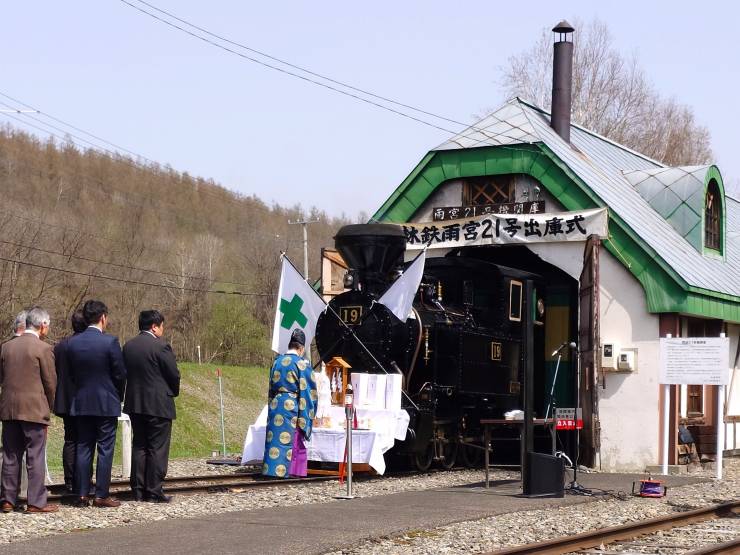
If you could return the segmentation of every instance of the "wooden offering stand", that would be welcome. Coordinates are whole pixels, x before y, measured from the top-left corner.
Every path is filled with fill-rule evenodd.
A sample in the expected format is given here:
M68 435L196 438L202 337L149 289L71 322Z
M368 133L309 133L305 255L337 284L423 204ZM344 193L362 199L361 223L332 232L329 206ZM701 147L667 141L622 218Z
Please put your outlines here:
M339 387L339 391L332 391L332 405L344 405L345 398L345 393L347 385L350 380L350 372L351 366L341 357L333 357L326 365L326 372L332 385L337 384Z
M350 374L351 366L341 357L333 357L326 365L326 372L331 384L338 384L341 390L332 392L332 405L344 406L345 396L345 392L350 381ZM309 462L308 474L316 476L338 476L338 463L317 463ZM366 463L353 463L353 473L367 473L373 475L377 473Z

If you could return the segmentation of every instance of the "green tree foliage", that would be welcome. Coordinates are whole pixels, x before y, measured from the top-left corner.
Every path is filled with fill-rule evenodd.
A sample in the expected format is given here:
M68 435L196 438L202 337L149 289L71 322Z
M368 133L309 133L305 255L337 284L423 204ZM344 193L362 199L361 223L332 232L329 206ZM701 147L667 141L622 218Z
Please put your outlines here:
M269 327L255 318L253 309L249 306L249 302L241 298L232 297L219 299L213 303L210 316L203 334L204 339L203 352L206 361L230 364L239 360L251 360L255 364L265 365L271 360L269 344L267 340Z

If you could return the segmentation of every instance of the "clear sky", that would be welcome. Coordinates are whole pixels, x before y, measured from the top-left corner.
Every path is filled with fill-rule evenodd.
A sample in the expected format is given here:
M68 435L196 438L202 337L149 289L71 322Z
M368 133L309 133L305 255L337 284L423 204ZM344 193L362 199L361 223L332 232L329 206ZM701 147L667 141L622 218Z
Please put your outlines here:
M286 204L316 205L331 214L373 212L430 149L443 142L448 134L276 72L217 49L135 11L118 0L70 0L63 2L31 0L3 4L1 91L122 146L181 171L213 179L230 189ZM736 40L740 5L730 1L631 1L517 2L381 1L267 2L147 0L157 6L235 41L348 83L470 124L474 114L503 102L499 73L509 56L529 48L542 29L564 18L601 19L608 24L621 51L636 53L657 90L692 106L699 121L711 130L713 152L727 182L740 183L740 103L740 48Z

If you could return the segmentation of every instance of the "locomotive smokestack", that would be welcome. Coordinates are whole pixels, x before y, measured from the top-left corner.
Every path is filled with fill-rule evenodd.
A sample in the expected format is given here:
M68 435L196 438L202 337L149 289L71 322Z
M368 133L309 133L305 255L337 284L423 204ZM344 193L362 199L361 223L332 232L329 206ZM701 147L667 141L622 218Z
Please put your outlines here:
M335 237L335 246L347 264L356 274L358 280L364 290L379 296L386 290L389 284L389 273L403 262L403 256L406 246L406 238L402 227L394 224L354 224L344 226L338 231Z
M573 45L572 36L574 29L567 21L563 20L551 30L557 35L554 45L553 72L552 100L551 111L551 126L565 141L570 142L570 131L572 96Z

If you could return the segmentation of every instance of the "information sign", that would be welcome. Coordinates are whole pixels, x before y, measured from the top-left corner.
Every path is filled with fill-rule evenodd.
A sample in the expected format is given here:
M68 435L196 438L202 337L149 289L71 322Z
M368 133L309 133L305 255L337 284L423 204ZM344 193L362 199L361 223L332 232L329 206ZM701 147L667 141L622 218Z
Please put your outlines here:
M712 385L727 385L729 381L729 338L723 337L715 338L660 338L660 371L659 380L661 384Z
M568 408L556 408L554 415L556 423L556 430L570 430L583 429L582 409Z

